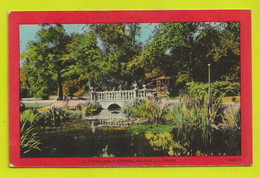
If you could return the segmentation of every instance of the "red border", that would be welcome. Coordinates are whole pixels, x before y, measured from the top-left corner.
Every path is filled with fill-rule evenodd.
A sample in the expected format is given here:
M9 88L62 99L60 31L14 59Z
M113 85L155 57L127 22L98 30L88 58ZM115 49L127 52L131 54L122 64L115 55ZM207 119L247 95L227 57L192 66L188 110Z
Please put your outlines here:
M9 110L10 166L19 167L92 167L149 166L209 166L240 165L252 165L252 89L251 36L251 11L247 10L211 10L183 11L178 11L83 11L74 11L67 12L63 11L57 12L53 11L49 12L11 12L9 15ZM144 157L92 158L20 158L20 155L19 110L19 24L42 24L47 23L51 24L58 23L66 24L99 23L138 22L148 23L165 22L196 22L194 21L207 22L236 21L240 21L241 57L241 113L242 117L241 126L242 152L241 156L209 156L179 157Z

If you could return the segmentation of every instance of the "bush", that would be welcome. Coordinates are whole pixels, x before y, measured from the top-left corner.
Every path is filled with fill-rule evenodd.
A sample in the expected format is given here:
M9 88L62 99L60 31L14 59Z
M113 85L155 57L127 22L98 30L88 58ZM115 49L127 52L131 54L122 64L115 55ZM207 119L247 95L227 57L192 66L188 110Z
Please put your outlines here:
M201 126L201 127L205 127L205 126L215 122L222 122L222 118L224 109L223 104L222 106L223 99L226 93L222 91L217 87L215 86L220 86L218 82L212 85L212 87L210 99L210 103L209 104L208 95L208 88L207 84L191 82L186 84L186 89L182 91L181 99L182 101L179 107L182 108L183 116L183 121L189 123L197 124ZM173 113L177 118L180 112L177 112L173 110ZM208 104L210 108L208 113Z
M85 116L96 115L100 113L102 109L101 105L97 103L95 103L91 104L93 103L87 103L82 109L82 110L85 114Z
M38 114L34 114L36 113L32 110L30 109L26 110L20 115L20 121L24 123L26 123L28 120L28 122L31 126L34 122L36 122Z
M230 106L224 110L224 126L227 127L240 127L240 122L241 118L240 107L239 105L232 105Z
M217 96L222 96L220 95L227 96L239 96L240 94L240 84L236 82L222 81L211 82L211 93L212 93ZM203 83L189 82L190 83L186 83L186 87L180 92L180 95L186 94L193 95L198 94L202 95L200 94L206 95L204 94L208 93L208 85L207 83Z
M159 123L163 123L166 121L165 117L169 109L168 104L164 103L163 103L159 100L151 99L149 99L145 101L139 101L135 103L131 104L125 106L125 112L128 114L126 115L144 118L149 118L150 120L151 121L157 124Z
M158 94L158 98L161 99L166 98L170 98L170 93L168 92L165 92Z

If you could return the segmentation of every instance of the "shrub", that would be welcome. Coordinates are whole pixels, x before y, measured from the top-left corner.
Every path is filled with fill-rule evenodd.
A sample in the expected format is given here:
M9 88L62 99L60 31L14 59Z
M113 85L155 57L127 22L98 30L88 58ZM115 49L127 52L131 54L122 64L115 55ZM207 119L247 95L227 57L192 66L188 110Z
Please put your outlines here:
M170 98L170 93L168 92L165 92L158 94L158 98L161 99L166 98Z
M40 108L38 109L37 110L37 111L42 112L46 112L50 109L48 108Z
M184 117L185 109L183 106L184 105L172 105L172 109L173 117L178 123L185 123L185 121Z
M183 118L184 122L189 123L194 123L200 125L201 127L205 127L205 126L215 122L221 122L222 120L222 116L224 109L222 103L225 93L224 93L217 89L216 88L211 90L210 102L209 104L208 95L208 88L207 84L191 82L187 84L186 88L182 93L181 98L182 101L179 107L184 108L186 109L182 110L184 114ZM178 117L178 114L173 110L174 115L177 115L174 117ZM209 112L208 109L208 105L209 107Z
M62 124L69 120L69 113L68 113L61 109L57 108L52 108L45 112L41 112L38 117L38 120L37 125L44 127L57 127L62 126Z
M87 103L82 109L82 110L85 114L85 116L94 115L95 115L101 112L102 108L100 104L96 103Z
M239 96L240 94L240 84L237 82L221 81L211 82L211 93L213 93L217 96L223 95L226 96ZM190 83L186 83L186 87L180 92L180 95L187 94L187 93L191 95L198 94L206 94L208 91L208 85L207 83L203 83L189 82Z
M62 107L62 109L63 111L67 111L69 108L69 106L66 106Z
M76 110L77 109L77 105L75 105L71 107L72 110Z
M20 121L24 123L26 123L28 120L28 122L31 126L34 122L36 122L38 114L35 114L33 110L29 109L27 110L25 110L20 116Z
M229 107L224 110L224 126L227 127L240 127L241 114L240 111L240 105L230 105L232 106L227 106Z
M168 107L169 105L165 103L163 103L159 100L151 99L149 99L145 101L144 100L136 102L136 103L126 105L125 108L127 115L132 116L138 117L149 118L150 120L151 121L157 124L159 123L163 123L166 121L165 117L168 111Z

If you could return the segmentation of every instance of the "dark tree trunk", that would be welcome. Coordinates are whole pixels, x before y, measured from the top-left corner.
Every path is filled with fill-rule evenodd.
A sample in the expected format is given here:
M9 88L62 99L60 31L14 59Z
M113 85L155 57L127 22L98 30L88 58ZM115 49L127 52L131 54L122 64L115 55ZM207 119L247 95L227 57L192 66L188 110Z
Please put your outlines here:
M58 73L57 81L58 83L58 99L61 100L63 99L63 91L62 82L62 78L60 73Z

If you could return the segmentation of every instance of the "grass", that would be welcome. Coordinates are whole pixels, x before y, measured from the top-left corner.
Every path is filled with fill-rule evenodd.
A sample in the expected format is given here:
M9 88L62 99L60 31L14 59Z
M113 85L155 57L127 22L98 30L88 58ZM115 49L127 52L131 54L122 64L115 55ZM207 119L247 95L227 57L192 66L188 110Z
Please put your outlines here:
M28 108L40 108L52 105L54 103L24 103L25 107Z
M39 145L41 144L40 141L37 130L34 124L37 122L38 114L36 114L31 110L26 110L21 114L20 121L20 140L21 152L25 154L32 151L33 150L40 150Z
M31 101L40 100L44 100L41 98L21 98L21 101Z

